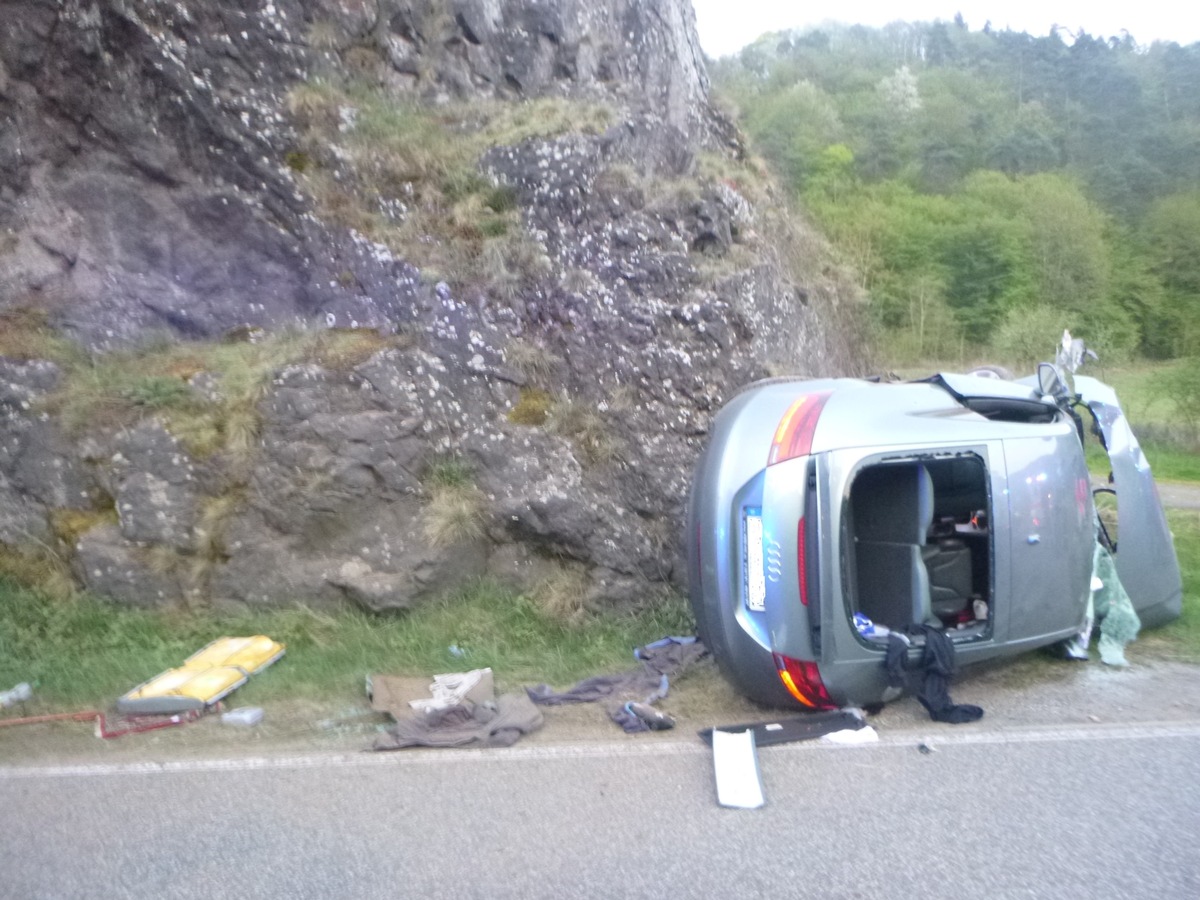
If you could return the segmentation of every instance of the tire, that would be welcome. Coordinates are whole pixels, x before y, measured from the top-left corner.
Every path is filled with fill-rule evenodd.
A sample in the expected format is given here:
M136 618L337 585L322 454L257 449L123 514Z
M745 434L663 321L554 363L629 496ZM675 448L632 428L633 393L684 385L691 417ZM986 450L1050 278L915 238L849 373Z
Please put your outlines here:
M1107 551L1115 555L1117 551L1119 534L1117 524L1117 495L1115 489L1107 487L1093 488L1094 503L1099 524L1098 539Z
M973 368L965 374L981 377L1009 381L1014 380L1014 375L1010 370L1002 366L990 364L986 364Z

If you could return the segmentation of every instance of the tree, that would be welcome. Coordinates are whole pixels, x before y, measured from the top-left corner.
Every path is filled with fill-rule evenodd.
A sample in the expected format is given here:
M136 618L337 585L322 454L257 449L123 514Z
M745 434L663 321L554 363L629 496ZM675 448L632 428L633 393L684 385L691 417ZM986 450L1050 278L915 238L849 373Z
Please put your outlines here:
M1195 355L1200 352L1200 323L1197 314L1200 309L1200 191L1170 195L1157 201L1149 209L1143 228L1143 243L1152 271L1162 283L1164 292L1162 301L1157 311L1152 312L1147 342L1156 354L1162 356Z
M760 99L746 111L745 124L759 151L783 174L794 189L800 189L813 170L819 155L825 148L840 141L842 136L842 125L835 106L824 92L810 82L804 81Z
M1107 217L1088 201L1077 183L1061 175L1047 174L1011 179L992 173L981 172L972 177L965 187L965 193L987 206L993 213L1008 218L1014 228L1023 232L1023 263L1029 273L1031 294L1039 302L1089 315L1103 314L1101 309L1108 297L1108 247L1105 236Z
M948 274L946 287L947 301L968 338L985 345L1001 320L1015 307L1031 305L1034 299L1033 281L1027 265L1022 229L1010 219L982 210L981 214L961 223L948 234L942 253L942 261Z
M895 70L892 74L880 80L877 87L885 106L897 118L906 119L919 110L922 104L917 80L908 67L904 65Z

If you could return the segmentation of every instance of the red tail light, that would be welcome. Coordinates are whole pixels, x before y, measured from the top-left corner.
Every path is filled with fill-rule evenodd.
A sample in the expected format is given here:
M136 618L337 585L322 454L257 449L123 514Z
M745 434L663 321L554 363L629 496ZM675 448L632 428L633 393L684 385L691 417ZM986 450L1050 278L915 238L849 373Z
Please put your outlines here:
M766 464L770 465L797 457L809 455L817 422L823 408L832 392L826 391L801 396L791 405L778 424Z
M804 705L814 709L834 709L838 706L829 695L820 677L817 664L813 662L796 660L781 654L774 654L775 663L781 680L792 696Z

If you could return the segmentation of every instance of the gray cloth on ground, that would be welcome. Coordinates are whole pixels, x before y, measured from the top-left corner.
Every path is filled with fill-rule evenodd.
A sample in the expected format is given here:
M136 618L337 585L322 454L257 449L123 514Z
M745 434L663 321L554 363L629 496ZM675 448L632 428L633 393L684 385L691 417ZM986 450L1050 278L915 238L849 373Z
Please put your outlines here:
M639 649L638 655L641 665L637 668L620 674L590 677L564 692L555 692L547 683L526 689L530 700L541 705L557 705L605 700L604 707L610 718L627 732L631 733L651 730L646 723L626 708L626 704L632 702L651 704L665 697L669 688L669 678L679 675L709 652L700 641L688 643L673 643Z
M400 719L375 741L374 750L392 750L413 747L509 747L523 736L539 728L544 720L543 715L525 694L511 693L500 696L493 704L464 704L428 714L418 714Z

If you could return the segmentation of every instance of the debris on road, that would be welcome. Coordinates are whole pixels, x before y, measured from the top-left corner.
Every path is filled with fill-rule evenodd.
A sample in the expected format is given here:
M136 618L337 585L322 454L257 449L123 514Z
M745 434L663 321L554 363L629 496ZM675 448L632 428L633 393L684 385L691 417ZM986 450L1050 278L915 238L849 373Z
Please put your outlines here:
M867 728L861 711L851 708L841 710L812 712L764 722L725 726L720 726L719 730L732 733L750 731L754 733L756 746L766 746L797 741L815 739L835 732ZM710 728L699 731L699 735L707 744L712 745L712 735L717 729Z
M141 733L184 724L195 721L206 712L201 709L168 716L156 715L132 716L120 716L110 722L105 713L97 710L41 715L11 719L0 719L0 726L9 726L46 723L58 721L95 721L95 736L104 739L110 739L130 734Z
M525 693L516 692L495 697L493 675L491 668L462 673L449 673L435 676L431 684L428 680L379 675L369 676L367 686L373 709L391 714L396 720L374 743L374 750L393 750L414 747L486 747L509 746L542 725L544 717ZM413 687L418 684L425 684L429 696L419 696Z
M222 724L250 727L260 724L263 718L263 709L259 707L240 707L227 711L220 716Z
M178 668L165 671L119 698L117 702L117 712L128 714L169 714L205 709L214 705L246 682L250 676L268 667L284 655L286 648L263 634L251 637L222 637L212 642L189 658Z
M718 804L723 806L738 808L760 808L765 802L753 731L731 732L716 730L711 733Z
M0 692L0 708L7 708L19 703L23 703L32 698L32 688L30 684L26 682L22 682L7 691Z
M526 689L531 700L540 705L556 705L602 701L610 718L628 733L661 730L662 720L657 717L644 718L634 711L634 706L650 707L668 695L670 678L679 676L709 652L695 637L668 637L635 650L634 658L641 663L640 667L620 674L597 676L583 680L565 692L556 692L547 683ZM652 719L660 726L656 729L649 723Z

